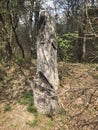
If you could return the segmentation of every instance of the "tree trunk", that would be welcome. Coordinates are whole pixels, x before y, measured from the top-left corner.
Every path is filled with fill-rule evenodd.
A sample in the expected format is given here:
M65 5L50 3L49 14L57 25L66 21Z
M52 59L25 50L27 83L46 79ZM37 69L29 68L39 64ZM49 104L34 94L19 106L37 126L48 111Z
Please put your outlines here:
M58 88L59 84L58 72L57 67L57 44L55 38L56 38L55 27L55 23L52 17L46 12L42 12L39 19L39 25L38 29L39 29L37 41L37 75L35 80L34 81L35 85L34 86L34 104L38 112L41 113L46 114L53 113L57 112L58 108L57 93Z
M87 39L87 35L86 37L87 33L87 27L88 21L87 17L88 9L87 4L87 0L85 0L84 3L84 22L83 35L83 53L82 57L83 61L85 61L87 57L86 56L86 49Z
M84 35L83 40L83 53L82 58L85 62L86 58L86 35Z

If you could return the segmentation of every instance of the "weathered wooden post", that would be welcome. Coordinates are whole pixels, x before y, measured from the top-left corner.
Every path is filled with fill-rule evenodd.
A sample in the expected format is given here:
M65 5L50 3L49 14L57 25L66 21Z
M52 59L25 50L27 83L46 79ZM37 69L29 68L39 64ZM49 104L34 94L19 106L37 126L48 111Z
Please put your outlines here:
M39 23L39 28L37 43L37 75L35 80L34 81L35 85L34 86L34 104L38 112L41 113L45 114L49 113L53 113L57 112L58 108L57 94L59 83L58 73L57 66L57 49L56 36L55 23L53 19L49 14L49 13L44 11L40 14Z

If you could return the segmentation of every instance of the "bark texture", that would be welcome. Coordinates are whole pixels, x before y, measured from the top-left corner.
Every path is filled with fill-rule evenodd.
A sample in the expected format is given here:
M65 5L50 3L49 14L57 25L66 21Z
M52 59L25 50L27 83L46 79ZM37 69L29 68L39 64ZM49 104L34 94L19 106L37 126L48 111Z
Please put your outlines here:
M45 114L50 113L54 113L57 111L58 107L57 97L56 95L58 90L59 82L58 76L57 63L57 47L56 38L55 23L53 19L49 14L48 12L43 12L40 14L39 23L39 29L37 43L37 74L36 78L34 82L35 83L34 88L34 101L35 107L36 107L38 112Z

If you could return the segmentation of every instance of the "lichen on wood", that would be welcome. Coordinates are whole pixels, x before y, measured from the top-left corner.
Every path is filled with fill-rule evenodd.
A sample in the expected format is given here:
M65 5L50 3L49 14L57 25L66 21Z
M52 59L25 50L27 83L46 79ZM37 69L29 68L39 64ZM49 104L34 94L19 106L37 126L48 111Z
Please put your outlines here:
M38 29L37 47L37 73L36 77L34 81L34 104L37 109L38 112L43 113L54 113L57 111L58 107L57 94L59 83L58 73L57 66L57 51L56 34L55 22L54 19L48 14L50 13L43 11L40 15Z

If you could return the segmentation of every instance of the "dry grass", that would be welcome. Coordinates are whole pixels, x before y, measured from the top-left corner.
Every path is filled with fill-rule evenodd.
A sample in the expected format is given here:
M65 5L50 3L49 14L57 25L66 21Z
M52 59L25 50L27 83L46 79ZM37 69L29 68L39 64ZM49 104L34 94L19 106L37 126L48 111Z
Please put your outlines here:
M16 65L9 67L0 66L0 68L4 71L1 71L1 73L5 71L4 76L3 74L3 79L0 83L0 130L23 130L21 129L28 130L98 130L98 80L97 78L98 72L96 68L97 64L78 64L80 63L74 64L68 63L66 64L62 62L60 63L59 64L59 73L61 86L60 87L60 91L58 95L59 97L59 103L61 107L60 113L50 118L44 115L40 115L36 114L34 110L33 113L28 112L28 103L30 106L30 102L28 102L27 98L25 103L23 98L22 103L24 104L20 104L19 101L24 92L31 92L31 84L27 81L32 81L36 72L35 65L33 62L29 67L29 69L27 68L23 68L20 72L20 68ZM33 100L30 96L30 98L26 97L29 99ZM8 111L4 111L6 107ZM12 107L10 108L10 110L8 106Z

